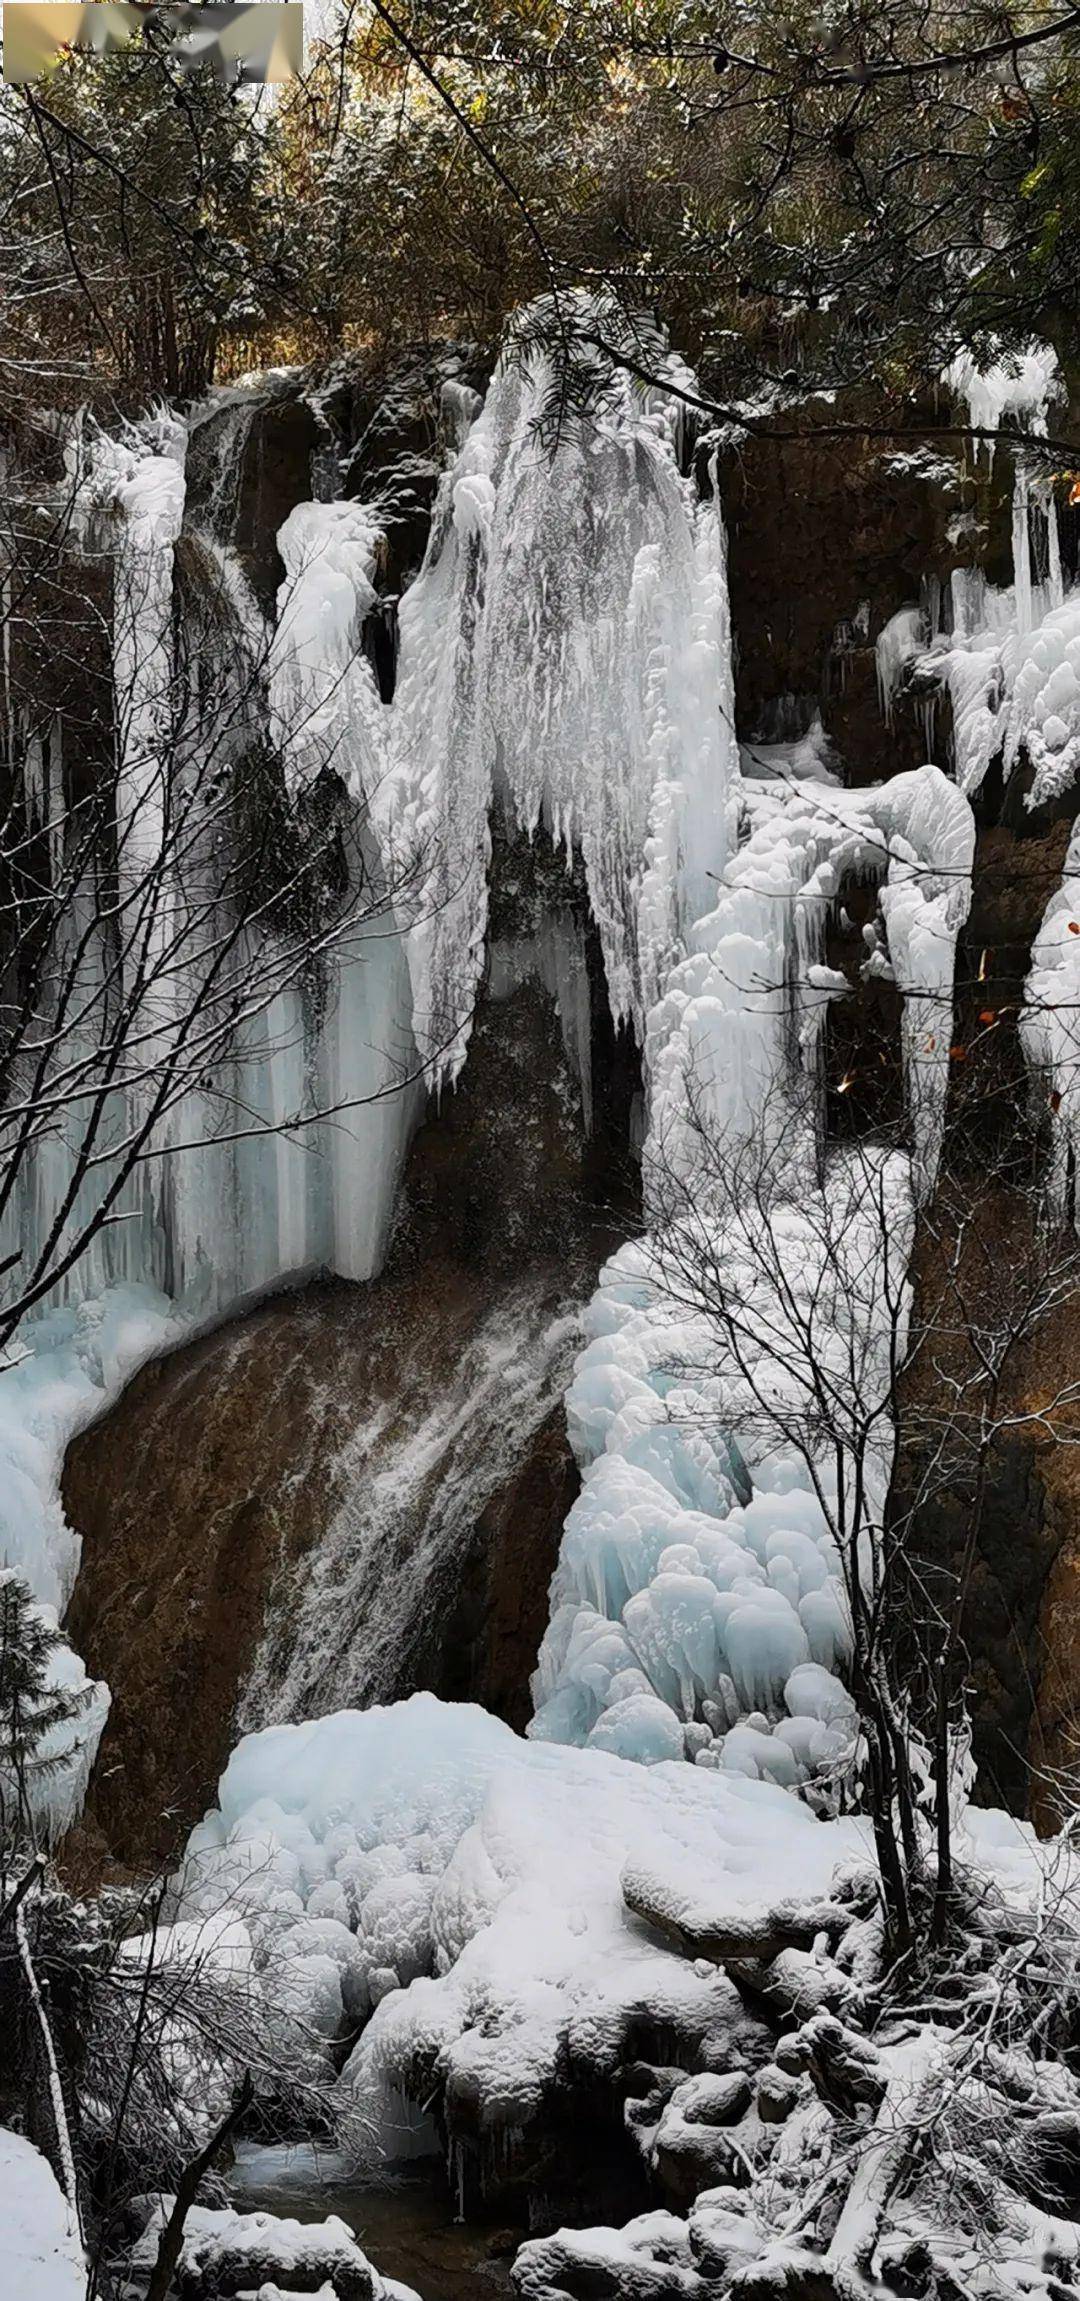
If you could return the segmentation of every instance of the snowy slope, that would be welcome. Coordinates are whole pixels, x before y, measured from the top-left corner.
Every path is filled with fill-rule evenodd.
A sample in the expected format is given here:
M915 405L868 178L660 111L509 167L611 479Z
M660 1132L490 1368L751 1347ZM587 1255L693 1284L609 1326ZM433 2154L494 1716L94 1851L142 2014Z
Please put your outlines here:
M0 2128L0 2289L5 2301L85 2301L86 2269L77 2228L48 2162L24 2137Z

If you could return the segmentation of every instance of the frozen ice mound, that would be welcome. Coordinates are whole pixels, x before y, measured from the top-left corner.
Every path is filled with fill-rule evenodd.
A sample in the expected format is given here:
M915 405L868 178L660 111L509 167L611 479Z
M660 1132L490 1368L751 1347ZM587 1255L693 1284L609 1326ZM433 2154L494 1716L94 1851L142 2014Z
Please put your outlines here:
M857 1365L864 1403L878 1402L877 1483L884 1497L893 1443L888 1408L891 1326L883 1311L882 1254L895 1254L894 1292L905 1268L912 1208L906 1161L883 1161L848 1176L841 1161L826 1185L841 1221L809 1189L801 1207L782 1206L767 1217L793 1277L786 1307L768 1293L768 1260L756 1255L749 1218L737 1217L718 1233L718 1257L728 1270L746 1266L744 1298L752 1316L759 1295L761 1342L753 1385L725 1348L723 1334L665 1270L663 1242L632 1241L609 1261L585 1318L586 1340L567 1399L568 1425L582 1472L582 1490L568 1517L551 1593L551 1617L533 1683L535 1711L529 1738L612 1749L651 1764L675 1752L657 1703L682 1727L684 1752L697 1763L795 1787L827 1772L857 1741L855 1712L836 1675L850 1647L848 1600L827 1510L832 1472L783 1442L785 1409L797 1420L797 1362L808 1332L816 1362L841 1385ZM838 1247L838 1230L852 1267L830 1287L826 1255Z
M525 2135L557 2097L612 2073L646 2031L669 2038L672 2057L714 2070L767 2057L768 2038L722 1972L700 1969L655 1939L625 1907L623 1869L653 1867L736 1911L801 1890L821 1897L836 1866L862 1843L855 1821L821 1822L771 1783L663 1761L645 1766L602 1751L523 1741L485 1712L419 1695L390 1708L349 1712L245 1737L220 1781L218 1806L191 1835L180 1879L181 1908L189 1920L225 1906L243 1915L260 1959L278 1971L294 1945L297 1979L316 1932L311 1918L332 1908L359 1958L348 1967L353 2006L375 2007L339 2081L353 2151L373 2168L437 2146L424 2106L438 2101L448 2134L484 2148Z

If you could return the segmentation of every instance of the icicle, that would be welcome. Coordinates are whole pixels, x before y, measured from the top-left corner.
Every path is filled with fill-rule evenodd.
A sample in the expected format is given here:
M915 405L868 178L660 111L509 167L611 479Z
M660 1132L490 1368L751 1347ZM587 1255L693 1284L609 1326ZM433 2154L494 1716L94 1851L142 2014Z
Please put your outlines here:
M1030 486L1027 466L1023 456L1017 456L1014 476L1012 524L1013 583L1017 631L1023 636L1032 629L1033 603L1029 521Z

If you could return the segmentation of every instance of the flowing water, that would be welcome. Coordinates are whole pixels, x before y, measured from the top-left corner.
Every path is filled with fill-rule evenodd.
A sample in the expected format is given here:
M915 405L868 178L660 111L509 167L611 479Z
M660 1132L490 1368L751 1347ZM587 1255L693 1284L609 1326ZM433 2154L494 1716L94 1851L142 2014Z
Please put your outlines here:
M427 2301L493 2301L511 2293L509 2271L514 2252L527 2231L500 2222L471 2219L467 2226L455 2220L449 2188L429 2170L378 2188L356 2184L334 2154L304 2146L282 2147L243 2144L238 2150L230 2183L230 2198L239 2210L267 2210L308 2223L336 2214L348 2224L380 2272L414 2288Z

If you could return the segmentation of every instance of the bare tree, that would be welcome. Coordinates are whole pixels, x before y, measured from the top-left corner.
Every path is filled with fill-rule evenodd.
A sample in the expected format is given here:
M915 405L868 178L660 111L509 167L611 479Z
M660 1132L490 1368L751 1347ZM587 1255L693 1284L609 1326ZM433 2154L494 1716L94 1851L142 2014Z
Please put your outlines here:
M660 1138L651 1146L651 1279L661 1310L705 1340L703 1363L690 1366L679 1338L672 1345L678 1370L721 1378L736 1436L751 1450L788 1449L815 1495L838 1562L850 1628L849 1678L866 1742L868 1797L892 1952L904 1958L945 1937L957 1888L952 1849L953 1776L963 1724L968 1605L992 1473L1002 1441L1022 1430L1065 1446L1080 1440L1080 1381L1066 1359L1035 1399L1021 1379L1030 1344L1080 1299L1080 1245L1047 1208L1033 1159L1023 1194L1016 1191L1016 1148L1009 1153L1009 1225L981 1225L969 1182L946 1151L935 1193L915 1217L904 1138L865 1135L820 1151L816 1097L775 1093L750 1137L716 1127L706 1097L692 1086L677 1153ZM927 1517L943 1492L961 1498L968 1518L958 1561L926 1554ZM933 1858L919 1822L919 1743L928 1747L934 1809ZM1004 1177L983 1173L982 1192L1002 1196ZM908 1267L914 1237L919 1281L913 1291Z
M11 1341L23 1316L55 1292L95 1241L138 1218L142 1178L149 1163L284 1130L300 1144L335 1109L309 1080L293 1108L268 1115L255 1088L258 1065L278 1051L304 1005L317 1019L337 964L362 957L366 941L394 932L395 910L422 872L422 858L388 865L339 753L350 712L329 710L360 658L360 631L351 657L310 696L271 708L274 637L234 562L195 535L177 541L175 590L153 551L132 551L101 517L93 529L77 518L74 480L40 503L7 503L0 552L3 672L0 822L0 1349ZM385 1050L384 1081L370 1099L397 1094L427 1066L406 1035ZM20 1235L28 1191L36 1196L33 1235ZM304 774L289 774L292 750L304 751Z

